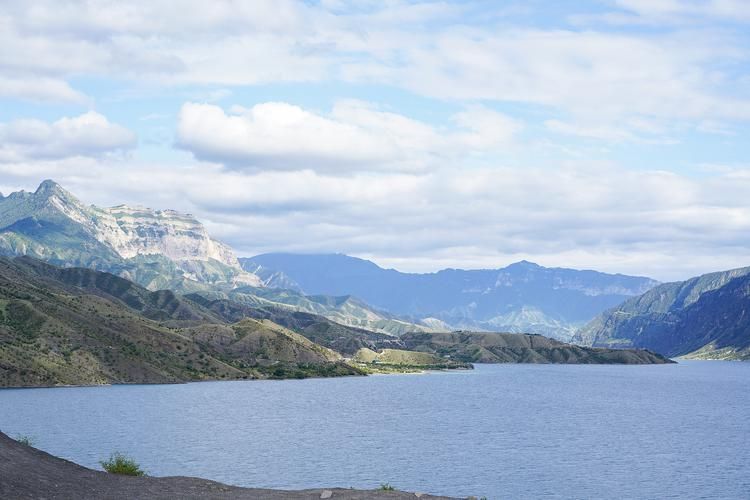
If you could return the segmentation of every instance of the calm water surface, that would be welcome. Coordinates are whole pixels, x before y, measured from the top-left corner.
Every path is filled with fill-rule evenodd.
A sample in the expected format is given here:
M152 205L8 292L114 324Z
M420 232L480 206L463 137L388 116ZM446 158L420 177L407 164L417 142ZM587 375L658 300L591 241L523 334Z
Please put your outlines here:
M93 468L114 449L132 455L152 475L193 475L239 485L293 489L330 486L375 488L385 481L402 489L452 495L481 495L494 498L750 498L750 363L687 362L668 366L481 365L469 372L292 381L218 382L175 385L9 390L0 390L0 431L33 436L38 448Z

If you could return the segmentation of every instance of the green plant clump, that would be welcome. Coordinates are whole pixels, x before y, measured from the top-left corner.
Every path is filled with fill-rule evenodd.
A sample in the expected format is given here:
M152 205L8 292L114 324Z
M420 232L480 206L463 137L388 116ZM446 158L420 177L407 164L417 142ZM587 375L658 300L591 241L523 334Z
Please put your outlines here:
M134 460L118 452L113 452L108 460L99 462L104 470L110 473L133 476L145 476L146 474Z
M388 483L382 483L380 487L380 490L387 491L394 491L395 489L393 486Z
M19 435L14 439L18 442L27 446L33 446L35 443L35 439L27 435Z

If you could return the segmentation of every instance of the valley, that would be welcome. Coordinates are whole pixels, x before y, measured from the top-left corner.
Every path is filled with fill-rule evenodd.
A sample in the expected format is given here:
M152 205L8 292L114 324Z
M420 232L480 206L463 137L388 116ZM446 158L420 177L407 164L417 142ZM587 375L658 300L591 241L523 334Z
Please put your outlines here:
M85 205L53 181L44 181L34 193L16 192L0 200L0 263L0 386L81 385L320 377L463 368L479 363L662 364L677 356L702 359L747 359L750 342L745 324L748 292L748 269L709 274L683 283L660 284L647 278L539 266L526 261L495 270L446 270L430 274L410 274L380 268L371 262L342 255L267 254L248 259L237 257L231 248L214 239L194 217L173 211L121 206L105 209Z
M384 269L369 261L339 254L285 254L277 253L239 259L243 268L261 276L268 284L309 294L352 295L375 307L410 319L414 322L437 330L474 330L540 334L568 342L577 330L598 313L646 291L659 283L647 278L559 268L546 268L530 262L523 261L498 269L472 270L448 269L426 274L403 273L392 269Z
M339 324L320 316L276 306L259 307L223 299L210 300L198 294L184 296L168 290L152 291L112 274L83 268L60 268L29 257L0 258L0 386L8 387L140 383L169 383L206 380L324 377L438 369L468 368L471 361L486 362L487 358L453 359L446 350L435 349L431 353L412 341L419 332L412 332L399 337ZM554 341L554 356L547 346L526 345L527 357L490 359L491 362L577 362L575 355L583 349ZM664 362L658 358L633 356L627 361L638 363ZM612 363L624 361L600 356L586 362Z
M750 499L750 126L750 0L447 1L443 0L0 0L0 449L0 500L193 500L544 499Z

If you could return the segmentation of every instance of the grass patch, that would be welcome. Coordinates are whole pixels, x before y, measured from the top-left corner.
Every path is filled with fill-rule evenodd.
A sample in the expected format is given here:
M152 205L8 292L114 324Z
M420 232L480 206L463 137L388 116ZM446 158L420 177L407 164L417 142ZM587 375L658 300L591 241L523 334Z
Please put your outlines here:
M107 461L101 461L100 463L104 470L110 473L131 476L145 476L146 474L134 460L118 452L113 452Z
M379 489L385 491L395 491L395 487L394 487L388 483L382 483Z

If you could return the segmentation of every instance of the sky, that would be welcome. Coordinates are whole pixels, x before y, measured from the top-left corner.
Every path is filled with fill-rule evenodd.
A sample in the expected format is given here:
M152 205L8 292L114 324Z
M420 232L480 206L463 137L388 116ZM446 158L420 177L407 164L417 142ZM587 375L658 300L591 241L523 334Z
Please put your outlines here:
M341 252L405 271L427 272L445 268L496 268L524 259L546 265L643 275L666 281L750 264L750 2L746 0L640 0L412 1L158 0L137 1L4 0L0 8L0 191L33 190L43 179L52 178L86 202L104 206L128 204L191 212L244 257L266 252Z

